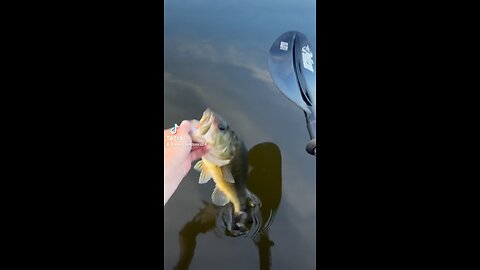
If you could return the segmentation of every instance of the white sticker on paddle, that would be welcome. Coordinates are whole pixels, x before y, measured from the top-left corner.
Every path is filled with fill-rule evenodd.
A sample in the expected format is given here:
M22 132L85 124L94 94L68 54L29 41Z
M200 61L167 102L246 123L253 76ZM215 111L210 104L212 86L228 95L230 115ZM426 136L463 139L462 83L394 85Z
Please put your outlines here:
M280 44L280 50L287 51L288 49L288 43L286 42L281 41Z
M309 46L307 45L302 48L302 56L304 69L305 68L309 70L313 73L314 72L313 67L314 63L313 58L313 54L310 50Z

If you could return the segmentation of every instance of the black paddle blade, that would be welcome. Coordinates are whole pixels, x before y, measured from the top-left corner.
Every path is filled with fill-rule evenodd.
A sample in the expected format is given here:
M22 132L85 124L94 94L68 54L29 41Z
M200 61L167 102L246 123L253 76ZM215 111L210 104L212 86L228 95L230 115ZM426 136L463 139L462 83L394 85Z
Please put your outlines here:
M316 96L315 59L312 51L312 47L307 38L299 32L295 31L290 31L281 35L273 44L270 50L269 59L269 70L273 80L280 91L288 98L303 109L309 117L315 119L316 103Z

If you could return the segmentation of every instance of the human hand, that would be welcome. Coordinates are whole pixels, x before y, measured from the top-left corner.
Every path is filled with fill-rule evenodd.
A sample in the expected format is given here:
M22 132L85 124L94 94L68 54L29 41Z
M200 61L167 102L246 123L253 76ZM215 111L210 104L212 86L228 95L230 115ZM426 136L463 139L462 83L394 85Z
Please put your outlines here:
M191 163L199 158L208 152L208 146L192 146L192 139L190 135L191 127L191 122L184 120L179 127L176 134L172 134L169 129L164 130L164 205L173 194L182 180L191 168Z

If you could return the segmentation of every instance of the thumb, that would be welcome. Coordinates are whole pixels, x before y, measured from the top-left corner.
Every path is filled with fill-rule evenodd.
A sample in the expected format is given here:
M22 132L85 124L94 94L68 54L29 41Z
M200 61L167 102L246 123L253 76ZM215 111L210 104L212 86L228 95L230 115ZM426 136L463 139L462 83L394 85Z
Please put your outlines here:
M179 135L188 135L191 130L191 125L190 121L184 120L180 125L178 132L181 134Z

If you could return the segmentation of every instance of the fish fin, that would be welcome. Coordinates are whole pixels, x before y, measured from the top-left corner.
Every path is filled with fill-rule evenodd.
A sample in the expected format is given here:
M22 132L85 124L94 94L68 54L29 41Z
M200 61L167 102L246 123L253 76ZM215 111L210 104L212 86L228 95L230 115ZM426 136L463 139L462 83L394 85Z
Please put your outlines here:
M230 167L228 166L223 166L221 169L224 180L230 183L235 183L234 177L233 176L230 170Z
M202 171L202 169L204 166L203 160L198 161L195 165L194 168L194 169L200 172Z
M211 178L212 180L212 176L208 173L207 172L205 169L202 169L200 173L199 182L199 184L203 184L207 183Z
M229 201L229 200L225 194L225 193L216 187L215 188L212 194L212 201L215 205L219 206L223 206L230 202Z

